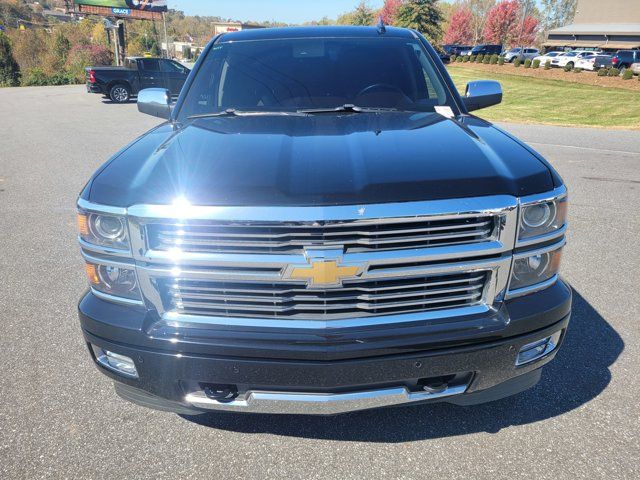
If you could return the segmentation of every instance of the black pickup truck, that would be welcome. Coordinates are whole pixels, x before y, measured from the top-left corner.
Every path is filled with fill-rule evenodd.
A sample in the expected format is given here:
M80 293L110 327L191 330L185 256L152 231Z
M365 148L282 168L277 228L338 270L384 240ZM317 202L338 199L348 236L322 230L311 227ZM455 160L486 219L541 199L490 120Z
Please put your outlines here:
M132 96L137 95L140 90L147 88L163 88L169 90L172 95L178 95L190 72L188 68L173 60L157 58L128 57L125 61L125 67L87 67L86 72L86 83L88 92L101 94L110 98L113 102L120 103L128 102Z
M167 89L142 90L138 97L138 110L167 120L120 151L95 173L77 199L79 240L90 287L79 303L80 324L91 359L113 381L120 396L144 406L188 414L216 411L331 414L378 407L440 401L470 405L494 400L523 391L539 382L541 367L554 358L565 336L571 312L571 288L558 276L567 227L567 191L559 175L536 151L506 132L468 112L500 103L502 88L494 81L471 81L461 97L434 49L418 31L380 26L376 27L313 27L249 30L214 37L200 58L175 105Z

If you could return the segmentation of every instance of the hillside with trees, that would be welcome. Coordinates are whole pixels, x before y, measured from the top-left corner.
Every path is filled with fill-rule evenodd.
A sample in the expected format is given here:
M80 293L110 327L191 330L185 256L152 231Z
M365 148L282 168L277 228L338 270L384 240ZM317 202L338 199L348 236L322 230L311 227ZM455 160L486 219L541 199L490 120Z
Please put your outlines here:
M374 25L380 17L389 25L418 29L436 46L445 43L477 44L481 42L500 43L507 47L518 44L533 44L540 41L546 31L570 22L575 14L576 0L541 0L539 9L536 0L457 0L451 3L438 0L386 0L381 10L375 9L365 0L355 2L353 9L333 19L328 17L307 21L305 25ZM51 13L64 11L65 0L0 0L0 86L62 84L83 82L85 66L111 64L113 56L102 19L98 17L75 18ZM213 16L189 16L180 11L171 10L166 15L167 33L170 40L191 42L204 47L214 34L213 22L234 20ZM127 55L159 55L164 35L162 22L127 20L126 19ZM244 18L243 22L264 26L288 26L277 21L258 21Z

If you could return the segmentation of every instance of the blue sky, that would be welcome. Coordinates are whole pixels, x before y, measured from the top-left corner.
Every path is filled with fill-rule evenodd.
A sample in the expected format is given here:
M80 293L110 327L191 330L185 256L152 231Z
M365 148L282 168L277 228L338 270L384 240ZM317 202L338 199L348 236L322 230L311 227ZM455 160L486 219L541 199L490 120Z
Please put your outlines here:
M324 17L336 18L340 14L352 10L359 0L169 0L169 7L181 10L190 15L212 15L244 21L249 20L263 21L274 20L290 23L299 23ZM385 0L368 0L369 6L376 8L381 7Z

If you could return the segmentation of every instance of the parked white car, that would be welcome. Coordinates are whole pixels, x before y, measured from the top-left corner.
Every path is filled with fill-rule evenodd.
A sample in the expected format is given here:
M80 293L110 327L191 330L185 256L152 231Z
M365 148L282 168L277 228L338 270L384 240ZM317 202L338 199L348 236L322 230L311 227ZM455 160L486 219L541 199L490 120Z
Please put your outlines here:
M590 55L586 55L581 58L575 62L575 68L579 68L583 70L587 70L591 71L595 70L595 62L597 55L596 53L591 53Z
M567 52L552 59L551 64L552 66L561 68L570 65L572 68L576 66L576 62L584 57L598 53L593 51L583 51L576 50Z
M534 59L534 61L539 59L541 67L545 65L547 61L551 61L558 56L563 54L566 52L562 51L553 51L551 52L547 52L546 54L537 56Z
M635 63L631 64L630 68L635 75L640 75L640 63Z

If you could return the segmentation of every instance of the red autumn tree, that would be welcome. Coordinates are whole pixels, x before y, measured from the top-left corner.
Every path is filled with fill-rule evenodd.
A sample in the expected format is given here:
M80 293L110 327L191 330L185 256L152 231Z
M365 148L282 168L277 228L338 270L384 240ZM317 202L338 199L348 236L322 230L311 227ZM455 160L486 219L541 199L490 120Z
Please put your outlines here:
M538 33L539 27L539 21L535 18L531 16L527 16L522 23L518 26L517 30L517 34L514 40L514 45L521 46L528 46L534 43L536 39Z
M399 8L402 4L404 0L385 0L384 4L380 12L380 16L385 24L389 25L393 25L395 22L397 13Z
M489 11L483 33L483 36L486 42L504 45L510 44L518 34L520 25L518 21L519 15L519 5L517 0L503 0L497 4Z
M473 15L469 9L465 7L461 7L453 12L448 28L444 35L443 40L444 44L469 44L473 43L473 31L472 27Z

